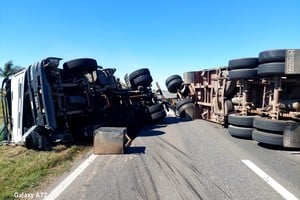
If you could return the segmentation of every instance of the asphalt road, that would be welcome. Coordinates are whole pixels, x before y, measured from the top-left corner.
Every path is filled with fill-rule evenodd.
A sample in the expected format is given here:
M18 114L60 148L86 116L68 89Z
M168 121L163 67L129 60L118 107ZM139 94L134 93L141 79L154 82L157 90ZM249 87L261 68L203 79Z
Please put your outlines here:
M111 155L97 156L83 172L61 193L57 199L95 199L108 200L117 199L128 200L139 199L154 200L159 199L164 200L189 199L266 199L275 200L284 198L277 192L263 179L256 174L241 161L249 160L270 176L288 191L300 199L300 150L289 150L279 149L263 146L252 140L247 140L231 137L222 126L202 120L184 121L174 117L167 117L161 125L146 127L132 145L125 155Z

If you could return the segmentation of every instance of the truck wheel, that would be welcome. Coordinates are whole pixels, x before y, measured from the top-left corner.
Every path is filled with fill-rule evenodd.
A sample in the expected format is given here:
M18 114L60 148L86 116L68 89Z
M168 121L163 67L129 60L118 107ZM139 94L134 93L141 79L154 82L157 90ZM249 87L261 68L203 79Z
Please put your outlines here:
M228 69L240 69L249 68L247 69L252 68L257 68L258 62L258 58L243 58L239 59L234 59L229 61L228 65Z
M28 149L45 150L49 150L50 148L50 143L48 139L43 135L37 132L38 131L33 131L27 139L26 137L26 146Z
M182 82L182 80L181 76L177 75L172 75L166 79L165 84L167 87L169 83L174 80L181 80Z
M152 114L156 112L158 112L164 110L164 108L162 104L156 104L148 107L148 111L151 115Z
M234 111L233 105L231 100L226 100L224 104L224 114L226 115Z
M257 117L253 119L253 127L254 127L261 130L273 132L282 133L284 131L287 124L287 121L279 120L274 120L261 117Z
M259 142L272 145L276 145L283 146L283 135L276 134L267 132L261 131L254 129L252 133L252 139Z
M178 113L180 117L185 118L194 119L195 111L195 104L194 104L192 99L185 99L181 100L181 101L177 103L176 107L177 113Z
M275 50L271 50L265 51L259 53L259 63L263 63L278 62L285 62L286 50L287 49L279 49Z
M235 69L237 70L233 70L229 71L228 77L230 81L231 80L246 79L255 77L257 74L257 69Z
M134 79L133 80L133 85L137 86L141 86L146 87L150 86L153 80L151 76L152 75L143 75L139 76Z
M174 79L172 80L168 83L167 88L170 93L177 93L177 90L180 89L181 86L183 82L181 79Z
M285 73L285 63L283 62L278 62L276 63L272 63L260 64L258 67L257 73L259 76L274 75L281 75Z
M88 72L96 70L98 67L97 61L95 59L87 58L83 58L81 59L77 59L66 62L63 64L63 68L69 72L73 72L90 71Z
M252 138L252 134L253 128L243 127L236 126L230 125L229 124L228 131L228 132L230 135L244 138Z
M226 83L225 88L224 96L227 97L231 95L232 95L232 92L233 94L235 87L236 89L236 82L232 80L230 81L229 79Z
M231 114L228 116L228 120L229 124L237 125L238 126L249 127L253 127L253 118L256 116L246 116L235 114Z
M151 113L151 118L153 122L158 122L165 118L166 117L166 113L163 109L162 111L156 112L152 114Z
M133 72L129 75L129 81L132 82L133 82L133 79L137 78L139 76L146 75L150 75L150 72L148 68L141 68L143 69L139 69Z

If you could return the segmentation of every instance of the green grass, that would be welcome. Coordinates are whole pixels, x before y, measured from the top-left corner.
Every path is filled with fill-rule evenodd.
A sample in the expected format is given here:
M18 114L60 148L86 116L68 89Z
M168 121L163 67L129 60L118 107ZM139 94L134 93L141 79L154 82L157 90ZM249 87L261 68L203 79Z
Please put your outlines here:
M0 199L14 199L14 192L23 193L28 193L36 191L41 192L43 187L57 176L61 174L70 168L74 160L80 155L87 152L90 148L88 147L73 146L69 148L62 145L56 147L51 151L46 152L44 151L39 151L29 150L20 146L0 146Z

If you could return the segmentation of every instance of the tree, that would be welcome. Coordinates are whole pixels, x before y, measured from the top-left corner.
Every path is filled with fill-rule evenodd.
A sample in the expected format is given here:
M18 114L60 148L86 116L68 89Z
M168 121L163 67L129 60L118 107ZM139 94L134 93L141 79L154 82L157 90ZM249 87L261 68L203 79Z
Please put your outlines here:
M0 77L8 78L10 76L24 69L23 67L19 66L14 66L12 61L8 61L4 66L4 68L0 68Z

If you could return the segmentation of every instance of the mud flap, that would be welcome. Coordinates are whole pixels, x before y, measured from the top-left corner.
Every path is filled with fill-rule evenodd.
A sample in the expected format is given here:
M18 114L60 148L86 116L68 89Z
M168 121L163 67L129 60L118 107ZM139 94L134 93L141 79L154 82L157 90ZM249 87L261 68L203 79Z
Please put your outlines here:
M115 154L123 154L124 152L124 139L126 132L127 134L127 129L122 127L102 127L100 128L95 130L94 133L94 154L98 155Z
M283 136L283 146L285 147L296 148L300 148L300 124L298 123L296 123L288 122L284 131Z

